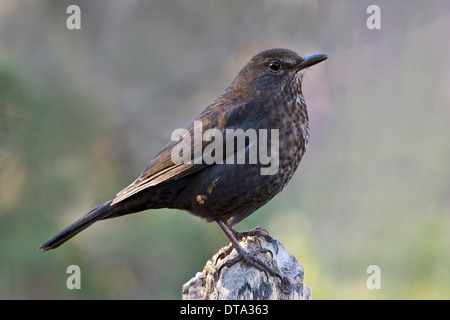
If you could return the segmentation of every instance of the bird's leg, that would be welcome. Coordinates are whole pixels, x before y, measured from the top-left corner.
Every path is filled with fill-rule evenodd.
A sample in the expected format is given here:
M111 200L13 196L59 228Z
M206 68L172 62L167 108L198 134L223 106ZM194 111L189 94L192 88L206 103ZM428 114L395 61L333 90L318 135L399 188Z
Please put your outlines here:
M240 240L241 240L245 237L254 236L259 236L263 237L266 241L272 243L276 249L276 255L278 252L278 243L276 239L272 238L269 234L267 230L259 226L258 226L251 230L247 231L237 232L233 227L229 226L234 233L238 235L239 239ZM261 248L261 243L260 246Z
M244 237L252 235L262 235L263 237L268 236L268 232L261 228L256 228L250 231L241 233L237 232L234 228L229 225L227 221L221 220L216 220L216 221L231 241L231 244L219 257L230 254L233 248L237 250L238 256L227 261L219 267L218 274L219 276L223 267L230 267L238 262L243 261L249 265L254 267L259 270L264 272L268 281L269 275L278 277L281 281L283 288L288 280L284 278L265 262L255 256L261 253L271 253L273 259L272 251L263 248L251 253L243 249L239 242ZM270 236L271 241L273 240Z
M264 238L268 242L272 243L276 249L276 255L278 252L278 244L277 240L271 237L267 231L263 228L259 226L251 230L239 232L231 226L229 224L226 220L220 220L233 235L239 241L243 240L245 237L249 237L253 236L258 243L261 250L262 248L261 243L255 236L260 236ZM231 244L217 257L216 262L220 259L222 259L229 255L232 251L234 247L233 244ZM273 254L271 250L265 249L270 253L273 259Z

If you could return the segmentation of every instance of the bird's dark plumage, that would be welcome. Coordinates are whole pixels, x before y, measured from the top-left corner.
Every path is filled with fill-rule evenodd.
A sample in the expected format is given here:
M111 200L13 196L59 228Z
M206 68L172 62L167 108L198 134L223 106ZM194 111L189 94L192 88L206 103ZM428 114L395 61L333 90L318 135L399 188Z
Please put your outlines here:
M263 129L267 130L267 154L278 158L278 166L273 174L261 175L261 169L267 167L267 163L263 164L258 157L257 163L231 164L224 160L228 157L234 157L242 150L249 159L249 143L243 146L236 145L231 151L223 152L224 164L197 162L175 164L171 156L173 148L179 143L181 138L172 140L155 157L136 180L110 200L96 208L41 246L40 249L47 250L57 247L97 221L150 209L165 208L175 208L185 210L208 221L217 221L222 228L229 228L232 234L237 234L232 226L265 204L283 189L294 173L306 150L309 139L308 114L301 90L301 70L326 59L326 55L314 55L303 57L288 49L270 49L255 55L243 68L227 89L202 112L194 121L201 122L203 132L209 129L215 129L223 135L223 150L226 150L226 129L258 130ZM196 129L193 121L186 132L193 136ZM192 139L191 150L191 159L195 158L194 143ZM278 149L271 148L273 140L278 138ZM202 151L208 144L212 141L202 141ZM278 137L271 135L272 130L278 130Z

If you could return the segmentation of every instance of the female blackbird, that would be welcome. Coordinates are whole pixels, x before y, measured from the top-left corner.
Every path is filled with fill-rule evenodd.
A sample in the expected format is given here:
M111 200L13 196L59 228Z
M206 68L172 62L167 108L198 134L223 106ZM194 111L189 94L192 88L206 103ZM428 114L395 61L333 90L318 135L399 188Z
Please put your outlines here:
M319 54L302 57L289 49L270 49L257 54L245 65L225 91L215 100L184 130L161 150L136 180L110 200L97 207L39 247L45 251L57 247L97 221L150 209L167 208L183 209L210 222L216 221L232 241L228 254L234 246L238 253L237 258L222 265L228 267L241 260L271 275L279 276L277 272L255 255L269 250L262 249L257 252L249 253L240 246L239 240L248 235L260 235L271 239L266 231L259 227L247 232L237 232L232 226L265 204L284 188L293 175L307 148L309 140L308 113L301 89L302 70L327 59L327 55ZM215 161L207 161L205 154Z

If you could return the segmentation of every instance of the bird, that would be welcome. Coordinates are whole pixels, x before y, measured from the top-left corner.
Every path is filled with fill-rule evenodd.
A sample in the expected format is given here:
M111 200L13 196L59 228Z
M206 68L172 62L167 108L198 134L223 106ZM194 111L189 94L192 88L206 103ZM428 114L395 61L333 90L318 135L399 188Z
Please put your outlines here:
M57 248L80 232L98 221L122 216L150 209L171 208L184 210L209 222L216 222L231 241L225 255L236 249L237 257L224 263L219 270L242 261L270 275L280 277L278 272L257 256L261 253L270 251L263 248L256 252L246 252L238 242L248 235L260 235L274 242L267 231L261 227L239 232L233 226L263 206L281 191L291 179L307 149L310 138L308 112L302 92L303 71L308 68L327 59L325 54L300 55L291 49L275 48L262 51L251 58L238 73L230 85L185 128L168 142L147 166L139 177L109 200L95 208L39 247L43 251Z

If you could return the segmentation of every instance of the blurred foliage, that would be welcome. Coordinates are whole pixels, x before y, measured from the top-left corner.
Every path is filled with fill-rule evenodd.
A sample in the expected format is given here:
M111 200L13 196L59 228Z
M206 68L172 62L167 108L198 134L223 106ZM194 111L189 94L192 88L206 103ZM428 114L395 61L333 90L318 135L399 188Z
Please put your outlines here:
M190 279L218 249L229 243L219 227L177 210L158 210L97 223L57 250L43 253L35 249L43 242L130 183L168 140L173 129L184 127L224 89L247 60L258 51L273 47L288 47L300 53L327 53L330 59L305 73L303 91L310 111L311 137L309 150L292 182L280 195L236 227L242 231L262 224L305 266L305 283L313 289L313 299L361 298L366 299L450 298L450 102L450 43L446 41L450 23L449 1L375 1L382 9L382 30L366 29L366 8L374 1L258 1L136 1L23 1L1 0L0 5L0 262L0 299L180 299L181 285ZM82 30L66 29L66 7L72 3L81 6ZM66 289L66 268L73 263L81 267L82 290ZM367 266L375 264L381 267L381 290L367 290Z

